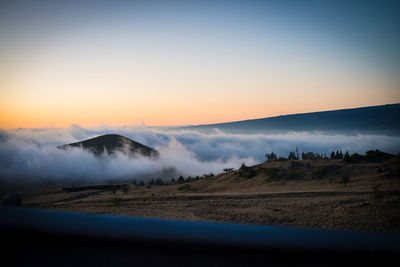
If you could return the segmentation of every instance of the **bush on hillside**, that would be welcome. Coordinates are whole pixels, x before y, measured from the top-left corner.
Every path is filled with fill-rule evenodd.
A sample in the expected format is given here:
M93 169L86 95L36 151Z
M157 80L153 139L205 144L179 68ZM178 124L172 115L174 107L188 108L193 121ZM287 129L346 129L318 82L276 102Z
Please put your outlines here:
M255 176L256 173L252 170L252 168L246 166L245 163L243 163L240 168L238 174L239 172L239 175L245 178L249 179Z

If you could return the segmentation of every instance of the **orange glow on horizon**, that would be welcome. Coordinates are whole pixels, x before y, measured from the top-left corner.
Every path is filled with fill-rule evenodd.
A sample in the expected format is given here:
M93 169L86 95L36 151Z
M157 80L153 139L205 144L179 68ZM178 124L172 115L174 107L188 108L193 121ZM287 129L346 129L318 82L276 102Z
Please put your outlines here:
M0 128L20 128L65 127L76 124L86 127L102 125L118 126L125 125L141 125L143 121L148 126L171 126L219 123L291 114L386 104L400 102L400 96L397 83L372 75L363 79L358 76L333 79L330 73L321 72L318 77L310 76L294 73L289 80L281 76L272 77L259 75L255 76L238 72L236 76L228 72L217 78L212 75L199 80L194 72L190 76L197 79L195 83L191 79L167 78L160 72L160 80L147 77L132 78L128 76L116 77L110 75L105 78L81 77L83 73L76 73L75 77L61 75L60 70L52 74L49 65L44 70L38 70L33 66L25 66L7 80L0 81Z
M361 106L341 106L321 107L311 110L304 107L296 110L288 108L275 109L268 112L255 112L251 115L250 112L224 112L223 109L216 111L211 109L189 113L184 110L170 110L167 112L160 111L160 113L154 112L145 116L141 116L115 112L108 115L106 111L98 112L94 111L81 114L78 112L60 112L48 113L37 110L30 110L6 108L3 106L0 110L0 128L6 129L19 128L45 128L49 127L64 128L77 124L83 127L92 127L104 125L111 126L134 125L142 125L143 123L148 126L176 126L206 124L211 124L262 118L301 113L316 112L321 111L350 108L356 108ZM374 103L362 106L378 105ZM389 103L378 103L381 104L391 104Z

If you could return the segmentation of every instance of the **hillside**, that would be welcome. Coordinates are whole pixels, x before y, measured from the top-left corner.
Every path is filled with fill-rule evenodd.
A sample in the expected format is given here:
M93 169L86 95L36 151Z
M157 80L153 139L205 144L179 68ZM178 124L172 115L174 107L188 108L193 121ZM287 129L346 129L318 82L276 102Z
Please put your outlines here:
M178 128L208 132L216 128L225 132L234 133L258 133L262 132L269 133L277 133L293 131L315 131L329 133L360 134L360 133L371 134L377 134L400 135L400 104L392 104L388 105L374 106L358 108L327 111L309 113L288 115L265 118L232 122L213 124L189 126Z
M143 186L136 184L70 187L66 188L48 188L23 196L24 206L94 213L107 213L133 216L248 223L315 228L368 231L400 232L400 157L396 157L374 161L363 160L347 163L339 159L299 160L277 160L235 170L210 177L197 179L176 184Z
M114 134L105 134L97 137L74 143L59 146L59 148L64 149L75 147L81 147L92 152L97 155L104 153L113 154L117 151L127 154L133 155L137 154L145 156L157 157L159 154L159 152L151 148L120 135Z

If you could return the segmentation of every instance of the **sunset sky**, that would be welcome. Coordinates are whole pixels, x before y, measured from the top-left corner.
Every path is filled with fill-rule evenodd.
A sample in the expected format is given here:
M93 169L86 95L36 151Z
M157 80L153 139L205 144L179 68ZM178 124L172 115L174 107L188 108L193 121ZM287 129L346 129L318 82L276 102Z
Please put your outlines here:
M146 124L151 125L179 125L224 122L286 114L394 103L400 103L400 1L157 1L7 1L1 1L0 7L0 128L33 127L66 127L72 124L85 126Z

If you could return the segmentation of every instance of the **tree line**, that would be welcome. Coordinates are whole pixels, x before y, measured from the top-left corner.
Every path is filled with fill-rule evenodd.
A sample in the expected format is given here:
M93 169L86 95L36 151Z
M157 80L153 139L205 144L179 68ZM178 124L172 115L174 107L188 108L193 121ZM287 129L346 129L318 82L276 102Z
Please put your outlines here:
M283 157L279 157L273 152L264 154L267 161L284 160L300 160L298 159L307 160L334 159L342 159L345 163L358 162L375 162L388 159L396 156L395 155L389 154L378 150L378 149L374 150L370 150L365 153L365 155L361 155L357 153L350 154L347 150L344 154L342 150L332 151L329 158L325 153L321 154L314 152L302 152L300 157L300 153L297 147L294 151L290 151L287 158Z
M338 159L342 160L346 163L369 162L377 162L388 159L394 157L394 155L379 151L378 149L374 150L369 150L363 155L356 153L350 154L347 150L344 154L342 150L331 151L329 158L326 153L322 154L315 152L304 152L300 153L297 147L294 151L290 151L287 158L283 157L278 157L276 153L273 152L264 154L268 162L274 161L295 160L319 160L324 159L326 160L333 159L337 160ZM205 178L213 177L215 175L211 172L208 174L203 174L203 176L196 176L194 177L190 176L184 177L181 175L177 178L172 177L169 181L161 178L154 178L148 181L147 184L142 180L133 180L132 184L136 186L146 186L150 187L154 185L168 185L181 184L200 179ZM250 178L254 175L253 170L247 166L243 163L239 169L239 173L243 176ZM222 170L226 173L234 172L234 168L225 168ZM398 156L400 158L400 152Z
M302 152L300 155L298 148L296 147L295 151L290 151L287 158L283 157L278 157L276 153L273 152L264 154L267 160L267 161L282 160L300 160L298 159L308 160L329 159L325 152L323 155L316 152ZM332 151L330 155L330 159L343 159L343 152L340 150L335 151Z
M159 178L155 178L150 179L147 183L147 186L158 185L169 185L180 184L192 181L201 179L202 178L207 178L212 177L215 175L211 172L208 174L203 174L203 176L194 176L196 177L189 176L185 177L181 175L177 178L176 179L173 177L169 180L165 181L165 179ZM142 180L134 180L133 179L132 184L136 186L146 186L145 182Z

